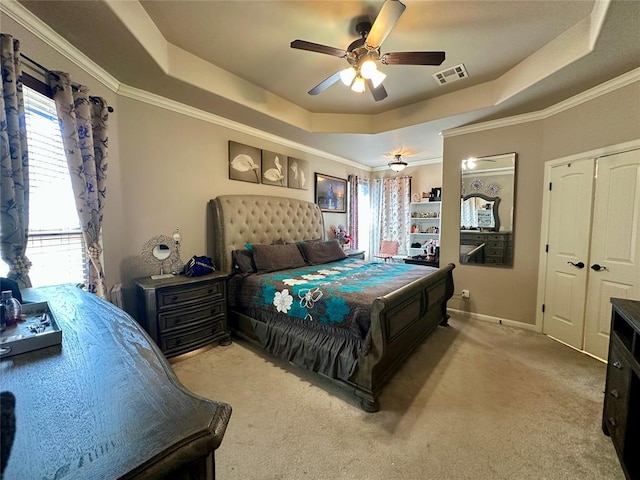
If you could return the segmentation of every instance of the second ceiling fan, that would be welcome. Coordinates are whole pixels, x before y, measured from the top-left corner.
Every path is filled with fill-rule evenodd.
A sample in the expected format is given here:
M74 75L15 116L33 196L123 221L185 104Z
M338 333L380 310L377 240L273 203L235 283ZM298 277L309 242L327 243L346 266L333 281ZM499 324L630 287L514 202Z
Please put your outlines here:
M335 83L339 80L356 92L364 92L367 86L376 101L384 100L388 95L382 83L386 75L378 70L376 64L377 60L386 65L440 65L445 59L445 52L441 51L403 52L380 53L381 44L391 31L406 8L399 0L386 0L374 22L361 22L357 24L356 31L361 37L353 42L344 50L303 40L295 40L290 44L291 48L300 49L335 56L341 58L346 58L350 66L333 74L321 82L309 91L309 95L317 95Z

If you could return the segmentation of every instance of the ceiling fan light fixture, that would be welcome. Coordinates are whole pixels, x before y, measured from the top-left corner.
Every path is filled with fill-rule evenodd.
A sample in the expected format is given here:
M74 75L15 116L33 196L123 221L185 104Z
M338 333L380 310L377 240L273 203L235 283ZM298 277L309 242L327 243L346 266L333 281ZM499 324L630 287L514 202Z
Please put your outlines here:
M355 69L356 68L350 67L340 71L340 78L343 83L347 86L351 86L355 78L357 73Z
M351 90L357 93L363 93L365 90L365 80L361 76L357 76L351 86Z
M462 170L471 170L475 168L476 164L476 159L472 157L469 158L462 161Z
M375 61L369 59L369 60L364 61L360 67L360 71L361 75L364 79L372 79L377 71L377 67Z
M382 84L386 77L386 74L378 70L376 70L370 79L374 88L376 88Z
M393 171L398 172L403 171L408 164L405 161L401 160L401 155L397 154L396 156L395 154L395 159L389 162L388 163L388 167L392 169Z

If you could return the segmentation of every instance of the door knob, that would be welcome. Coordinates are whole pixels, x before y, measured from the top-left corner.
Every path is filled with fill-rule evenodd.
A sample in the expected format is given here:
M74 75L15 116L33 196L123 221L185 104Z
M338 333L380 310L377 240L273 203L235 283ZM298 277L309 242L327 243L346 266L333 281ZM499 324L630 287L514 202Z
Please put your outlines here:
M596 264L591 265L591 269L597 272L598 271L603 270L607 271L608 270L607 267L603 266L600 265L596 263Z
M567 263L572 265L580 269L584 268L585 264L582 262L578 262L576 263L569 261Z

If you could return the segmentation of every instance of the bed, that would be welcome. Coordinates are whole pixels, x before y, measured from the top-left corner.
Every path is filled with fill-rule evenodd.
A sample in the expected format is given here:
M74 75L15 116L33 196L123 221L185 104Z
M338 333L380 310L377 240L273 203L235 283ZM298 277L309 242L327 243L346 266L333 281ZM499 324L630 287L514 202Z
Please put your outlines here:
M453 293L453 264L438 268L417 265L382 262L366 262L348 257L336 251L337 242L326 240L323 216L318 206L312 203L290 198L254 195L223 195L210 200L208 211L208 252L218 269L229 273L228 292L228 322L232 333L297 366L317 373L351 390L357 397L363 410L373 412L380 410L379 397L384 386L416 347L440 325L447 325L446 303ZM294 250L300 251L304 264L294 254ZM379 279L375 285L371 278Z

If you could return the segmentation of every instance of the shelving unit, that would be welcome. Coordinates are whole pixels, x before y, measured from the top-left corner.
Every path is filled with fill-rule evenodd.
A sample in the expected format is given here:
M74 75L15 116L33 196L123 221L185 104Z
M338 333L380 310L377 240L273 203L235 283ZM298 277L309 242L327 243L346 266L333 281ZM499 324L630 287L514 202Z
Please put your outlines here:
M411 224L411 232L409 236L409 249L408 247L409 256L424 254L424 244L432 239L439 248L440 242L441 214L441 202L437 201L430 202L426 201L422 202L413 202L410 204ZM421 243L421 248L414 248L410 246L416 243Z

